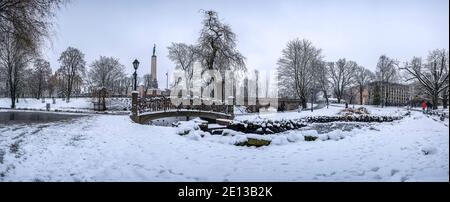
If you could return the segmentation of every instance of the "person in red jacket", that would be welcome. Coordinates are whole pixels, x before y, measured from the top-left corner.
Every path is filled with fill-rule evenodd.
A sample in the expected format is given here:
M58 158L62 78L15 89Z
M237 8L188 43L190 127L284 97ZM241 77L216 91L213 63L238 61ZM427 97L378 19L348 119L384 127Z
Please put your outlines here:
M421 105L423 113L427 112L425 111L427 107L427 105L425 101L423 101Z

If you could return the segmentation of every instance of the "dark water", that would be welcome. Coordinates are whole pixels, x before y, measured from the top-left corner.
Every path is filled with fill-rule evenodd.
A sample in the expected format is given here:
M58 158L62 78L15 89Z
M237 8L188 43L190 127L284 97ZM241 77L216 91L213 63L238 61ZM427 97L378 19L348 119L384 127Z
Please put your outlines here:
M169 117L167 118L163 118L149 121L147 124L150 125L161 126L165 126L169 127L173 126L173 124L179 121L187 121L186 117ZM189 121L195 118L197 117L189 117Z
M47 123L52 122L63 121L81 117L84 115L62 114L55 113L33 112L17 112L13 111L15 112L0 112L0 124L4 124L25 123Z

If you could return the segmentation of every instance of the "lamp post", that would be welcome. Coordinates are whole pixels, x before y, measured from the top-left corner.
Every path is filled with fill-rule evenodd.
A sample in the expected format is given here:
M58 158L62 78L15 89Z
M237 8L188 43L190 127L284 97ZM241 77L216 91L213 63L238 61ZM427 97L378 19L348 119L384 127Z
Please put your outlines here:
M135 70L133 74L134 78L134 91L138 90L137 89L137 75L136 71L137 71L139 64L139 62L136 58L133 63L133 66Z

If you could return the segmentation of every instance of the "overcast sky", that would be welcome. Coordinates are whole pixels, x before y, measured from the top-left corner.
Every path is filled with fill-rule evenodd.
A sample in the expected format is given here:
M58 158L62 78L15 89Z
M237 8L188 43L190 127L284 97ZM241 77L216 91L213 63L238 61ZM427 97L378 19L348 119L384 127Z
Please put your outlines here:
M68 6L59 11L52 45L45 48L44 55L50 62L54 71L60 66L56 58L70 45L82 51L88 64L100 56L111 56L119 58L121 63L125 65L128 73L132 72L132 62L136 57L141 63L138 75L149 73L153 44L157 46L159 85L165 86L165 71L172 72L174 65L167 59L167 47L172 42L196 43L201 26L202 15L199 9L211 9L217 11L223 22L229 24L237 35L237 48L247 59L247 67L251 69L261 69L266 70L275 69L282 50L288 41L297 38L307 38L318 48L322 49L326 60L333 61L344 57L352 60L374 71L379 55L384 54L402 61L408 60L413 56L426 56L429 50L440 48L449 48L449 0L373 0L369 1L357 0L311 0L307 1L291 0L178 0L73 0Z

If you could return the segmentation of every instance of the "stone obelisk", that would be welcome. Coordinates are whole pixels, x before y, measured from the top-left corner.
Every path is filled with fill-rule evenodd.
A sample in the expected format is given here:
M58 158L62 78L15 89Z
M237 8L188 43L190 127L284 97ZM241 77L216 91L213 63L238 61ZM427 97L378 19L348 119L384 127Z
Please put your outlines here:
M157 58L155 54L156 50L156 45L154 45L153 50L153 54L151 60L151 78L152 82L156 82L157 80ZM154 88L156 88L155 86Z

